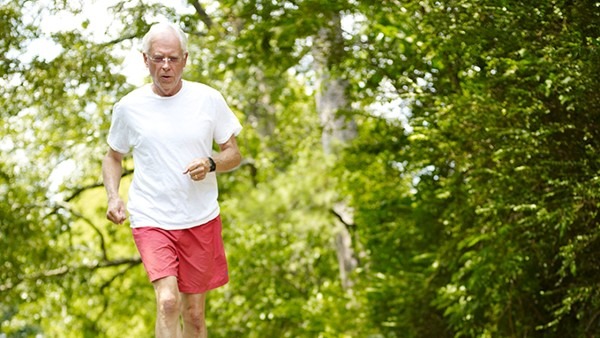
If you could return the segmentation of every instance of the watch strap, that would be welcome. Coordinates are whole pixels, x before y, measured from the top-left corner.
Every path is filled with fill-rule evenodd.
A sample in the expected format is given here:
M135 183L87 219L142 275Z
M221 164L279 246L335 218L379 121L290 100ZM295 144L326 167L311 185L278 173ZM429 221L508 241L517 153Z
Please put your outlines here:
M210 170L208 171L213 172L216 170L216 164L214 160L210 157L208 157L208 158L210 165Z

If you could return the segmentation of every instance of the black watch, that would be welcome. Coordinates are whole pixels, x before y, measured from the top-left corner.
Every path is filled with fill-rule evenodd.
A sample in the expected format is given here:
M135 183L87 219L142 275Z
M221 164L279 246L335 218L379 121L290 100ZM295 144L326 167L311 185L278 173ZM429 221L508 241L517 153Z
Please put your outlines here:
M208 157L208 158L210 165L210 170L208 171L213 172L216 170L216 164L214 160L210 157Z

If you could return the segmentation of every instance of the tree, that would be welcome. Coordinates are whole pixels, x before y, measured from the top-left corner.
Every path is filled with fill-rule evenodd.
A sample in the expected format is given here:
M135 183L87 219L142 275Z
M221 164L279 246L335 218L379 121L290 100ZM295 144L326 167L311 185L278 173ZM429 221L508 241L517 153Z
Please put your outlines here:
M111 7L114 23L101 40L91 37L86 20L75 30L57 31L48 36L39 28L43 14L81 12L75 2L56 1L37 16L38 9L32 1L3 2L1 31L2 125L0 190L7 201L0 206L1 282L0 331L9 336L45 335L111 337L126 332L133 336L150 335L153 324L153 295L126 228L110 225L104 218L105 202L99 175L112 104L132 88L118 72L120 49L134 47L150 24L164 18L180 22L190 38L190 60L185 77L207 83L221 90L246 127L238 142L246 159L238 170L219 177L231 284L208 295L210 334L216 337L243 336L313 337L364 336L400 337L501 336L593 336L599 333L597 278L598 234L598 144L600 12L594 1L555 1L538 5L520 1L317 1L190 1L184 12L156 3L121 1ZM340 277L336 233L346 231L346 262L356 263ZM59 50L52 58L25 53L34 41L50 41ZM335 208L341 202L352 211L350 218ZM127 163L124 182L128 182L132 164ZM58 173L70 173L59 186Z
M107 295L144 276L139 267L136 274L130 273L140 263L132 254L132 247L116 244L127 230L104 228L101 213L102 194L87 191L99 185L99 160L105 148L102 143L109 122L110 110L114 99L128 90L124 77L110 71L120 61L107 52L105 44L92 41L78 31L59 31L47 36L39 27L41 18L32 14L69 11L68 4L57 2L54 7L39 9L31 1L2 2L2 29L6 29L2 42L2 93L0 100L4 108L2 112L2 190L6 203L2 206L1 237L3 248L1 259L3 266L0 290L3 298L1 331L11 336L25 336L43 332L49 335L95 335L101 332L119 332L101 329L101 321L111 322L106 313L117 313L133 303L122 302L113 307ZM146 294L137 289L119 292L128 299L138 300L141 309ZM56 55L42 55L33 49L36 43L45 43L56 50ZM75 166L61 187L56 186L57 174L70 165ZM136 332L136 327L129 327L130 332ZM92 203L80 198L91 198ZM132 277L124 281L121 276Z
M407 213L402 211L400 199L392 210L399 209L392 224L374 221L374 216L386 215L377 204L371 209L366 201L388 201L380 196L367 200L361 191L354 199L358 214L371 215L364 224L356 224L361 236L368 244L368 252L381 248L382 233L392 234L385 247L393 247L402 259L394 260L384 255L373 273L387 281L397 277L397 282L383 282L373 301L380 305L372 316L390 336L423 335L424 330L438 330L435 335L498 336L594 334L598 323L594 312L595 296L586 280L595 273L582 259L577 266L575 257L595 256L595 231L589 227L596 223L595 196L597 161L592 151L596 146L597 95L593 94L598 84L592 75L597 68L598 35L593 31L598 14L592 3L559 2L533 6L519 1L488 3L457 1L439 2L405 2L399 12L379 13L368 27L376 27L362 38L368 46L360 59L353 60L354 87L376 92L380 84L391 84L399 97L411 103L409 125L394 152L382 141L377 148L367 139L347 155L351 164L377 151L378 162L394 164L400 169L395 180L400 182L402 175L414 181L413 193L405 193ZM384 174L373 180L363 179L367 171L351 173L365 186L388 179ZM574 275L580 266L585 266L586 276ZM432 318L427 327L418 318ZM383 41L380 48L368 41ZM574 318L586 318L583 325ZM387 289L392 285L399 285L394 291ZM375 133L364 133L370 139Z

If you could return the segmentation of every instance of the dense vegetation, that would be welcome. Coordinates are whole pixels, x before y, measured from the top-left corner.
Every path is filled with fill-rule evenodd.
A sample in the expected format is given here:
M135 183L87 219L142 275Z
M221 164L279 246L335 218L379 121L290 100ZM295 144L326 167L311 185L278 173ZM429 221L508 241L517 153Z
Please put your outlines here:
M150 24L164 18L179 22L190 35L190 59L185 78L206 83L222 91L245 127L238 141L246 159L236 171L220 176L221 201L232 283L208 295L210 337L592 337L600 334L600 86L600 2L589 0L524 1L520 0L473 0L407 1L317 0L277 1L249 0L193 1L175 8L148 1L115 1L105 14L111 22L100 30L78 1L54 1L0 0L0 121L2 137L0 144L0 337L139 337L152 336L154 297L126 226L114 226L105 219L105 198L99 171L113 103L134 87L121 73L123 50L135 48ZM59 16L77 25L48 29L47 18ZM124 196L133 166L129 163L124 174Z

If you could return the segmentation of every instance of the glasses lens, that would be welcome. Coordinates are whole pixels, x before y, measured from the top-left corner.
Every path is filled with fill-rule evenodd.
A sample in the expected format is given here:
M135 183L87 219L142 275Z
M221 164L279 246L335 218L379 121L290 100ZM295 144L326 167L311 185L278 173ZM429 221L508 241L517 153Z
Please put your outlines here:
M166 62L167 61L170 63L178 63L181 59L178 57L149 57L149 58L153 63L157 64L161 64Z

